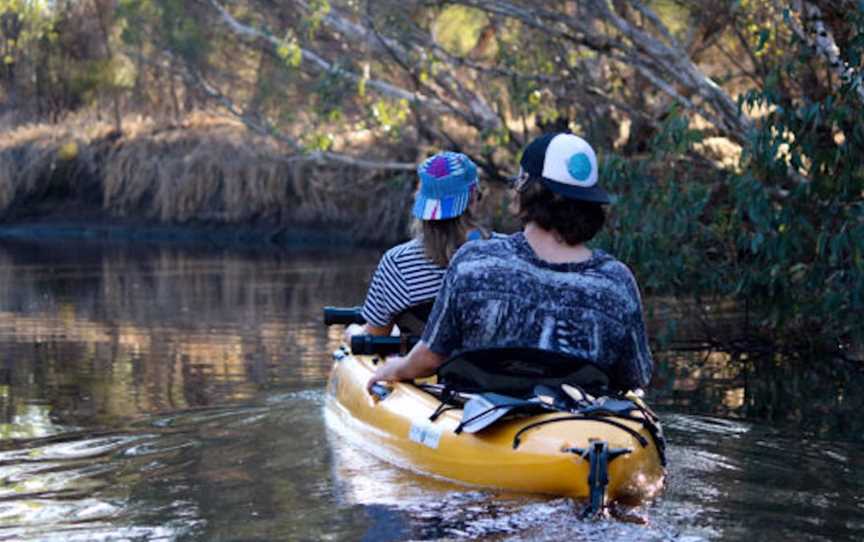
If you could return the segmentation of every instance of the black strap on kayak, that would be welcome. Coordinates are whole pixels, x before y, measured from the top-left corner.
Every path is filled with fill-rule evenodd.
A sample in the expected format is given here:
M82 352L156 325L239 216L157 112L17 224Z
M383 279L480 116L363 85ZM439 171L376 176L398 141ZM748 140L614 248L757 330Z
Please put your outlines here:
M517 449L521 443L521 436L529 430L548 424L572 420L575 421L594 421L611 425L616 427L630 434L643 448L648 446L648 440L636 431L624 424L603 416L592 417L576 415L572 415L538 421L521 428L515 435L513 439L513 450Z
M666 453L666 440L661 427L659 423L659 419L655 413L649 408L639 403L634 401L637 408L645 418L643 425L649 432L657 448L661 464L665 468L667 464Z
M657 415L652 411L636 401L632 401L634 409L641 413L643 417L624 415L619 413L596 411L589 415L571 416L542 421L522 428L514 438L513 448L517 449L521 442L520 437L526 431L536 426L561 420L582 420L597 421L615 426L629 433L645 448L648 444L647 440L634 430L609 418L613 417L639 423L648 430L650 436L656 445L661 465L665 467L667 463L665 451L665 438L659 425ZM457 391L440 384L428 384L418 383L417 387L438 398L441 402L429 418L430 421L435 421L446 411L459 409L463 407L465 390ZM512 405L498 405L463 422L456 428L456 434L461 433L465 425L481 417L498 408L510 407Z
M457 410L463 408L465 400L458 392L438 384L415 383L414 385L420 389L428 393L440 401L440 403L429 417L429 421L435 421L445 412L452 410Z
M442 401L435 410L429 417L429 421L435 421L445 412L452 410L456 410L460 408L459 406L453 405L447 403Z
M394 322L399 328L403 335L422 335L426 322L428 319L434 303L434 299L429 301L425 302L409 307L395 316Z

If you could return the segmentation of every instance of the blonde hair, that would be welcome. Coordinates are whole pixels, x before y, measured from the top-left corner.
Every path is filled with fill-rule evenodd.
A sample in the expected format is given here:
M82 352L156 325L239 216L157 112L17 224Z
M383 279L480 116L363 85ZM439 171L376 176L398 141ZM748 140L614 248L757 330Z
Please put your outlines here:
M472 230L479 230L483 238L488 238L488 231L477 223L473 217L469 205L462 214L454 218L442 220L423 220L415 219L412 225L412 232L415 238L419 239L423 246L425 256L436 265L447 268L452 257L455 253L467 239L468 232Z

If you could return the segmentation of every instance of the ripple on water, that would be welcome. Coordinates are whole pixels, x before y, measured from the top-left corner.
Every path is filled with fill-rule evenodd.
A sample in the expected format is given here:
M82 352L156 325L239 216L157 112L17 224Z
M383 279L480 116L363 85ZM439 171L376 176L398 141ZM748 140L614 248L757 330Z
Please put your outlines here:
M397 539L433 540L437 539L506 540L561 540L566 539L653 540L668 540L676 530L666 521L649 520L647 524L641 514L651 509L650 504L634 509L622 509L620 516L626 520L610 519L583 521L580 517L584 505L569 499L519 495L490 490L481 490L411 472L381 460L366 449L349 428L343 427L337 416L327 416L329 447L332 453L333 477L338 497L344 505L361 506L370 511L370 515L392 523L394 514L400 518L404 532ZM635 518L640 524L631 523Z
M72 525L60 527L52 527L23 530L10 529L7 535L0 531L0 540L14 540L24 542L70 542L147 541L151 542L180 540L198 527L194 525L169 523L162 525L143 526L139 525L127 526L119 526L110 522L88 521L80 525Z
M752 429L752 424L736 420L717 418L704 416L700 416L676 414L666 414L662 415L664 427L667 431L679 431L690 434L692 436L714 436L719 435L736 438L742 436L747 433Z
M19 442L19 449L0 452L0 539L27 540L114 540L120 539L173 540L200 527L202 523L197 505L183 496L189 493L190 485L184 482L185 473L194 466L189 454L202 447L201 433L213 427L225 428L260 423L265 415L265 409L240 407L236 409L213 409L139 421L132 425L143 431L94 436L78 433L65 434L46 439ZM143 486L158 481L165 487L164 497L142 501L135 496ZM159 423L167 419L173 420L171 424ZM151 525L150 517L160 518ZM170 498L176 492L180 498Z

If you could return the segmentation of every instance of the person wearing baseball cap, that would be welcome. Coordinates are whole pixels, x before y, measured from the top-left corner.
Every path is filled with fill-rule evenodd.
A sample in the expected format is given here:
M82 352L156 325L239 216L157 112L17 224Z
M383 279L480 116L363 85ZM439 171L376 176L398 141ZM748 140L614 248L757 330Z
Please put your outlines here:
M554 133L539 136L524 148L514 186L523 231L481 243L467 243L454 255L420 341L406 357L392 358L380 367L369 382L407 380L433 374L443 361L463 351L490 348L519 348L549 350L595 366L608 375L610 388L624 391L644 387L650 380L654 365L648 344L638 286L629 268L606 252L587 246L605 223L605 207L612 198L600 185L597 156L588 141L570 133Z
M410 321L419 332L440 286L449 261L458 248L468 239L489 237L489 233L474 221L472 209L479 200L477 166L463 153L444 151L427 158L417 168L419 183L412 210L415 221L413 228L414 239L386 250L373 275L361 313L366 322L365 326L350 326L346 331L346 338L358 333L367 333L375 335L389 335L396 321L410 310L419 308L416 318L399 320Z

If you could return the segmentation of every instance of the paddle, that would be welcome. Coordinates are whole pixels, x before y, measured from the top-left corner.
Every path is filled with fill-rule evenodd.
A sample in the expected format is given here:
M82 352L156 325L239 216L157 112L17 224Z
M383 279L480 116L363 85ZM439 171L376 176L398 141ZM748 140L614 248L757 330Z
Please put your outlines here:
M494 393L483 393L475 396L464 404L462 420L455 432L475 433L490 426L516 408L529 405L538 406L538 400L524 400Z
M623 399L617 399L604 397L594 403L580 409L580 412L585 414L602 413L625 416L634 410L638 409L637 405L629 400Z
M534 395L542 402L558 410L569 411L574 406L570 398L559 390L546 385L541 385L534 386Z
M586 403L593 403L596 399L595 397L587 393L579 387L566 384L562 384L561 387L562 391L573 401L578 405Z
M361 313L361 307L339 307L325 306L323 309L324 324L328 326L338 324L344 324L346 325L354 323L359 324L365 324L366 322Z

